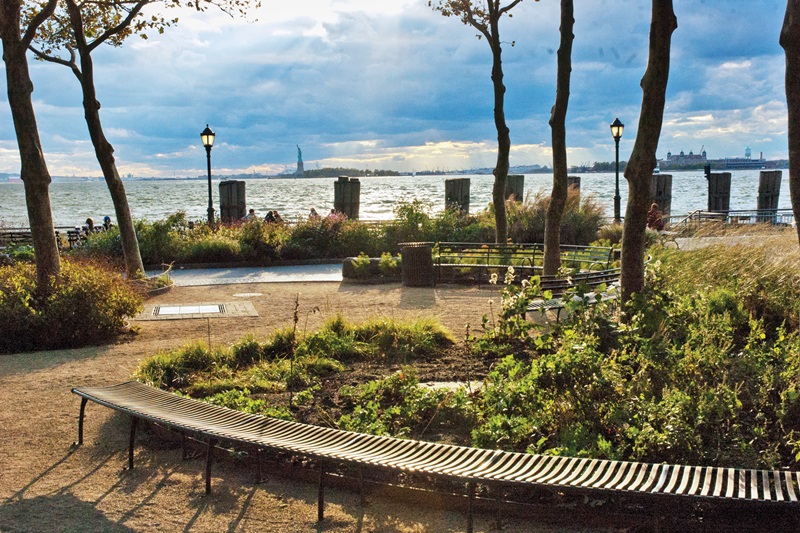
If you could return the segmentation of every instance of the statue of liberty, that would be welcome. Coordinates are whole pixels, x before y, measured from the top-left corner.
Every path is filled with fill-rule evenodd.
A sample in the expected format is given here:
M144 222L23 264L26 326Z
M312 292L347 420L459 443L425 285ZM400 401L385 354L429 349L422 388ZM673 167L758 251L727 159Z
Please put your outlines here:
M295 174L297 176L302 176L304 173L304 166L302 158L302 152L298 144L297 147L297 157L298 159L297 164L297 168Z

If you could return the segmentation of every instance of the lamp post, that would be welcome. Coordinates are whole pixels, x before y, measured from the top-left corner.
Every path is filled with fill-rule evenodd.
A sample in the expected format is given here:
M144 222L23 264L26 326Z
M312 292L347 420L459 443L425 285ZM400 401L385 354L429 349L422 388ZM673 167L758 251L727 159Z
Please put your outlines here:
M209 226L214 226L214 212L212 196L211 173L211 151L215 138L215 133L207 126L201 133L201 141L206 150L207 156L208 182L208 222Z
M615 118L614 122L610 126L613 139L614 137L616 152L616 170L615 185L614 208L614 223L617 224L621 222L620 207L619 176L619 142L624 130L624 124L620 122L619 118Z

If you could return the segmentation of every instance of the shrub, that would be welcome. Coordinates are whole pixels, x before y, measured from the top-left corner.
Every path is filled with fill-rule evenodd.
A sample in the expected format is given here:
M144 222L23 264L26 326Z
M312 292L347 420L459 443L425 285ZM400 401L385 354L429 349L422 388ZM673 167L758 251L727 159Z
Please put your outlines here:
M35 285L35 268L31 265L22 263L12 266L0 267L0 332L0 352L16 352L34 350L76 347L102 341L126 331L127 318L137 313L141 307L141 298L129 284L117 273L87 262L76 262L63 260L60 278L51 280L50 286L43 291L37 291Z
M339 418L338 424L341 429L366 433L399 437L412 436L418 438L427 430L442 422L443 407L448 404L453 395L444 390L428 389L421 387L412 368L407 367L384 379L373 381L355 387L345 386L339 391L348 413ZM451 406L447 422L451 423L457 410Z
M402 265L402 258L399 254L394 258L390 252L383 252L381 255L378 267L379 272L385 277L392 279L396 279L401 277L402 271L401 267Z
M3 253L11 263L18 262L33 262L35 259L35 254L33 246L24 244L12 243L3 249Z
M353 258L350 262L350 275L356 279L366 279L372 276L371 267L371 262L369 256L361 252L357 257Z
M141 220L135 223L142 259L145 264L158 264L184 260L187 243L186 234L189 230L184 212L178 212L161 221L151 223Z
M192 263L221 263L241 260L242 257L240 244L229 230L227 231L219 231L213 234L205 235L200 239L194 238L197 236L192 234L192 238L186 249L181 261Z
M247 259L254 260L273 260L280 258L280 249L287 238L288 231L285 225L281 224L271 224L259 219L241 224L238 238L242 256Z
M81 247L77 248L72 252L80 252L81 255L97 256L98 255L110 257L121 257L123 253L122 240L118 226L111 226L108 230L99 232L91 233Z

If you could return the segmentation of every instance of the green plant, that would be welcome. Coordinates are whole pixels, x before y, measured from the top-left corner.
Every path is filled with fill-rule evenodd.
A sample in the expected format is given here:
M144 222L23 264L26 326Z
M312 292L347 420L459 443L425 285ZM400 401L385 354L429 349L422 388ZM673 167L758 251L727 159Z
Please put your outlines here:
M251 392L247 389L241 390L231 390L215 394L203 399L209 403L248 413L264 415L285 420L292 420L293 417L290 411L285 407L277 407L269 405L267 401L263 399L254 399L250 396Z
M400 255L393 257L391 253L387 252L382 253L378 264L378 268L381 274L385 277L395 279L401 277L401 267L402 259Z
M353 277L357 279L368 279L371 275L371 262L369 256L364 253L361 253L352 260L351 264Z
M500 308L495 316L483 316L482 325L486 338L476 345L480 349L486 348L488 344L505 345L509 346L518 345L526 346L532 341L530 334L531 330L537 327L535 322L527 319L528 306L536 298L548 299L552 297L550 292L541 290L540 279L537 275L527 279L523 279L519 285L514 284L516 276L514 267L509 267L504 277ZM499 279L498 274L492 273L489 283L496 285Z
M127 330L127 319L139 311L142 301L131 285L117 273L86 261L78 262L63 260L61 277L51 279L48 287L38 290L35 286L35 273L32 265L21 263L0 268L0 336L0 352L16 352L40 349L69 348L104 341Z
M24 244L12 243L5 247L3 253L13 262L33 262L35 258L35 254L33 246Z
M166 390L186 388L196 381L205 379L214 374L219 377L219 373L222 369L226 378L230 376L229 364L231 360L227 352L219 348L212 350L203 342L199 341L187 344L174 351L161 351L141 362L134 375L137 380Z
M421 388L412 367L406 367L386 378L366 383L356 387L343 387L339 394L346 403L346 407L349 412L340 418L338 424L341 429L380 435L421 437L426 431L433 430L442 423L447 423L454 427L463 425L460 420L453 420L467 416L465 412L459 412L458 406L463 407L463 402L456 403L451 401L453 395L444 390Z

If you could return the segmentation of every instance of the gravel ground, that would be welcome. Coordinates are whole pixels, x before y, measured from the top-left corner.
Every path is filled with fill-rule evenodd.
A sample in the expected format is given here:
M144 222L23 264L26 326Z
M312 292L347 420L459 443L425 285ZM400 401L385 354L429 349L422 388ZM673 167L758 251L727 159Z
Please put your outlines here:
M316 484L295 469L283 476L270 471L264 484L253 484L253 462L222 458L213 468L213 495L204 495L203 457L182 461L180 447L140 430L136 448L136 469L127 471L128 418L92 403L87 406L84 446L75 447L80 400L69 392L72 386L112 384L128 379L142 358L192 340L211 337L212 343L229 343L249 332L262 336L291 325L295 297L300 302L300 328L312 330L338 311L354 322L378 315L397 318L436 317L460 339L466 323L478 329L482 315L489 313L489 299L497 306L497 291L490 287L406 288L396 284L376 286L332 283L269 283L176 288L147 302L165 304L250 300L260 316L249 317L133 322L140 331L107 345L79 349L0 356L0 428L0 531L219 531L434 532L464 531L466 520L462 511L428 497L424 506L389 496L371 493L368 505L360 507L357 493L342 489L326 490L326 519L321 525L316 522ZM560 525L534 526L529 519L507 519L503 531L538 531L565 530ZM494 516L478 514L475 531L494 531Z

